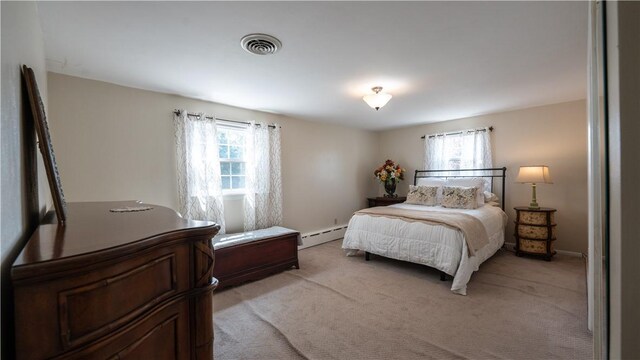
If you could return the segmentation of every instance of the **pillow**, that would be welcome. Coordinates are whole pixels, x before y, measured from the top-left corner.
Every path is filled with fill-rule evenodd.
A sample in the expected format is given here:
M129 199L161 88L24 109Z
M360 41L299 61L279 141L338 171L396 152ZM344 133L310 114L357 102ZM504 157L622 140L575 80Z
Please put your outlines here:
M433 206L437 205L437 195L440 188L435 186L418 186L410 185L408 194L405 203L410 204L424 205L429 206Z
M427 177L425 178L418 178L417 180L417 184L415 185L422 186L431 186L442 187L445 183L445 178Z
M443 186L443 193L442 206L448 208L473 209L478 207L476 196L477 197L478 188L474 187L450 186Z
M485 203L494 202L498 202L499 200L498 196L495 194L488 191L485 191L484 194L484 199Z
M418 186L431 186L438 187L437 196L437 204L440 204L442 200L442 188L445 184L445 179L443 178L429 177L426 178L418 178L416 182L417 187Z
M471 178L452 178L446 180L445 186L464 187L477 187L476 197L477 205L476 207L481 207L484 203L484 193L485 182L483 178L477 177Z

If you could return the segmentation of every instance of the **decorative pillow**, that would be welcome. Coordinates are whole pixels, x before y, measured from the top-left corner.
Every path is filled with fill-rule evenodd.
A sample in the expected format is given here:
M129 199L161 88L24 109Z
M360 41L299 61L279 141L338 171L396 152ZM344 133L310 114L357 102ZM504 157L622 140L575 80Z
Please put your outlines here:
M445 184L445 179L443 178L428 177L426 178L418 178L416 182L417 187L418 186L430 186L437 187L437 204L440 204L442 200L442 188Z
M484 194L483 194L485 187L485 180L480 177L474 177L472 178L451 178L446 180L445 186L462 187L476 187L477 189L476 197L477 205L476 207L481 207L484 203Z
M433 206L437 205L437 201L438 187L434 186L418 186L410 185L408 194L405 203L410 204L424 205L429 206Z
M476 196L477 197L478 188L474 187L448 186L443 186L443 193L442 206L448 208L473 209L478 207Z

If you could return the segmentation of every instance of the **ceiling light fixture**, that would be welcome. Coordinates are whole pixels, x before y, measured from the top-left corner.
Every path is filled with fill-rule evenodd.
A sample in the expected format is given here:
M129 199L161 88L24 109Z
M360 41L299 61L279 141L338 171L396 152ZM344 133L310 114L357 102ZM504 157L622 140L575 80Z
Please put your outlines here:
M392 97L392 95L385 93L381 92L383 88L378 86L371 88L374 94L364 95L363 99L369 106L377 111L381 108L387 104Z

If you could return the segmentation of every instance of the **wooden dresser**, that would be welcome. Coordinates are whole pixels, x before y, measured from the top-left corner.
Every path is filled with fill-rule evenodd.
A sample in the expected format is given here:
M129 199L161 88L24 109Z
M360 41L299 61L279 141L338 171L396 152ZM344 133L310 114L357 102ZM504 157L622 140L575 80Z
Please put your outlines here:
M213 343L212 292L218 281L212 278L214 255L211 240L220 228L215 223L184 220L169 208L152 205L153 210L117 213L109 209L143 205L136 202L95 202L91 203L68 203L67 224L61 227L53 220L38 227L11 268L15 300L16 359L64 358L69 359L213 359Z

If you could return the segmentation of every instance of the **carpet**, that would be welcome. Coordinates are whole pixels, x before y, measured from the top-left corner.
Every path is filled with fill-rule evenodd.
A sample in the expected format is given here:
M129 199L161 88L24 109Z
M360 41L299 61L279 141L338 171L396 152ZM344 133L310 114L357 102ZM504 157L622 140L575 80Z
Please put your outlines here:
M592 337L587 328L587 306L584 262L581 258L558 255L550 262L528 258L519 258L509 251L501 250L482 265L469 282L467 296L456 295L449 290L451 282L440 282L438 271L426 267L372 255L370 262L364 262L364 256L345 257L339 240L299 251L301 270L292 269L265 279L214 293L214 316L215 332L214 353L216 360L231 359L591 359Z

